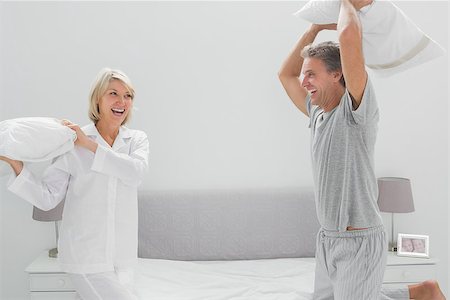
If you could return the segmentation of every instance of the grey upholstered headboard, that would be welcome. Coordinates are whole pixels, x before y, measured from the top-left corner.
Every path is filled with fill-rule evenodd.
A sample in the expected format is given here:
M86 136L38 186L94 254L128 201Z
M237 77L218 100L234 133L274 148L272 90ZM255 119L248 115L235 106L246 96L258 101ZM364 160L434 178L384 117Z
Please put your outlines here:
M315 208L313 188L286 189L226 190L151 191L141 191L139 195L139 257L181 260L219 260L306 257L314 256L316 234L319 228Z

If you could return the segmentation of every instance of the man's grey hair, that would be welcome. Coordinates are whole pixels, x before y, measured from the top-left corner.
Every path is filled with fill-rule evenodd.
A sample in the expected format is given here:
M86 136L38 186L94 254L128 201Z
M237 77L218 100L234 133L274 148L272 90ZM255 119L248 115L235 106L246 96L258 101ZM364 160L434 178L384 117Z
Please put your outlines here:
M322 60L324 63L328 72L338 71L342 73L342 69L340 55L340 48L338 43L330 41L326 41L328 42L323 42L316 45L312 45L312 44L305 46L301 52L301 56L304 58L314 58ZM345 81L343 75L342 76L340 82L345 88Z

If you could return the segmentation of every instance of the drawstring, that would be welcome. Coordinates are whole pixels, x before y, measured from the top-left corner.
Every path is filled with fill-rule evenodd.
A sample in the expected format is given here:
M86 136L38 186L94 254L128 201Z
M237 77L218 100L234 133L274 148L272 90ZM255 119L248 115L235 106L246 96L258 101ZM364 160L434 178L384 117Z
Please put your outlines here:
M321 229L319 232L319 238L321 243L323 243L326 235L325 234L324 230Z

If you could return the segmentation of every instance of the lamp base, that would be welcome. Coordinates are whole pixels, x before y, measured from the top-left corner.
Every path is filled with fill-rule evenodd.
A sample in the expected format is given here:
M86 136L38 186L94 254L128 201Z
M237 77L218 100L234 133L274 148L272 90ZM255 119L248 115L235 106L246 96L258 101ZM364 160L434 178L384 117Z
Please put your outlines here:
M58 249L56 248L52 248L54 249L50 249L48 252L49 257L53 258L57 258L58 254Z
M389 251L393 252L397 252L397 243L395 242L390 242L389 245L388 250L389 248Z

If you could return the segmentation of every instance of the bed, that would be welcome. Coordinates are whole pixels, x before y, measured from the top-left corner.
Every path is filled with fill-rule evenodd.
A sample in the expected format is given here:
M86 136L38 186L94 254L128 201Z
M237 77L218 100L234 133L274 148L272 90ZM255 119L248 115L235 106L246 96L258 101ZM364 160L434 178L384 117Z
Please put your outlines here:
M141 299L232 300L263 300L267 299L294 300L312 299L314 276L314 266L315 236L319 228L315 211L313 188L280 188L274 189L165 191L141 191L139 195L139 262L136 274L136 292Z
M169 300L174 299L197 300L203 299L216 300L312 300L314 277L314 258L285 258L283 259L244 260L230 261L212 261L208 262L190 261L178 261L146 259L140 259L136 280L136 292L141 299L148 299Z

